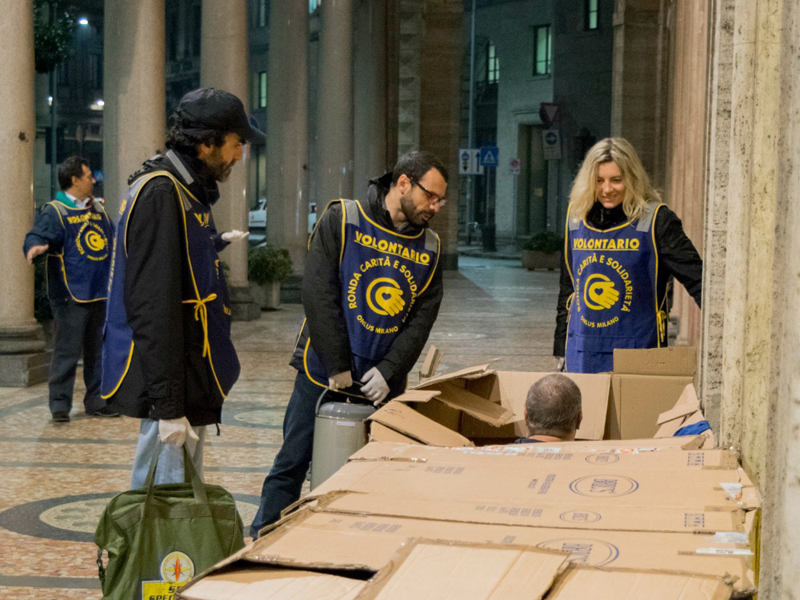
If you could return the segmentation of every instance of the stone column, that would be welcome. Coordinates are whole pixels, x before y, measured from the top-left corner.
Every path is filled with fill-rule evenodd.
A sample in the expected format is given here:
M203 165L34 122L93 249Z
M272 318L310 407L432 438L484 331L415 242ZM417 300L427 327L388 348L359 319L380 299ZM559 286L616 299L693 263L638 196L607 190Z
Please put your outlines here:
M684 231L703 255L704 210L704 194L706 186L706 129L697 125L706 121L708 99L708 49L710 30L710 4L707 0L687 3L675 2L672 7L672 39L673 57L669 111L669 138L667 162L668 166L665 200L682 220ZM676 284L672 314L677 316L679 325L676 344L697 344L700 336L700 312L696 304L681 285Z
M761 599L797 599L796 568L800 558L800 531L797 526L800 487L800 365L797 350L800 321L797 301L800 285L797 263L800 214L797 203L800 117L800 58L796 50L800 33L800 8L793 0L715 0L716 22L709 149L710 183L708 254L725 261L723 275L706 269L704 303L716 302L723 307L705 318L702 381L706 410L714 419L718 413L721 446L733 445L741 449L744 468L764 493L759 590Z
M424 0L398 0L397 15L400 30L397 42L397 157L420 147L421 58L424 27L423 17L425 4Z
M387 162L387 30L386 26L387 10L385 2L376 2L369 0L355 0L353 26L354 128L354 196L364 199L369 179L380 175L392 167Z
M797 194L800 187L800 140L797 133L800 128L800 56L797 50L800 37L800 8L794 0L759 1L759 32L764 25L770 35L770 48L761 47L766 57L780 61L780 71L774 95L780 99L780 106L769 124L779 127L769 131L777 142L776 179L777 207L774 280L771 291L775 298L773 317L771 349L774 355L768 388L767 428L759 432L766 440L766 467L762 481L764 497L761 568L759 583L759 599L797 600L800 596L797 584L797 568L800 563L800 529L797 522L800 517L800 354L796 348L800 337L800 310L797 305L800 294L800 274L796 260L800 253L800 205ZM775 17L761 14L774 11Z
M319 81L317 105L317 140L319 161L318 176L318 205L323 208L330 199L353 196L353 74L352 51L352 0L326 0L320 5L321 21L319 55Z
M614 36L611 131L612 135L626 138L636 149L648 173L654 173L660 140L655 139L657 108L663 100L657 96L664 91L659 83L658 52L659 48L660 0L616 0L613 16Z
M463 0L425 0L424 25L419 65L420 85L419 148L435 153L444 163L449 170L448 203L439 213L433 223L434 229L440 234L442 244L440 261L444 269L458 269L457 229L458 225L458 210L457 201L459 197L458 154L460 138L460 109L463 48Z
M267 121L267 215L267 240L272 244L287 248L291 254L294 273L302 275L307 251L309 206L307 192L308 72L309 20L307 4L300 2L274 2L270 4L269 28L270 44L268 59ZM320 215L323 207L318 207Z
M127 178L141 166L142 162L164 148L164 136L166 127L164 66L165 58L164 0L144 0L133 2L126 0L108 0L105 4L104 27L104 113L103 118L104 140L103 148L105 177L104 186L108 212L115 219L127 186Z
M202 0L201 52L201 86L221 89L236 95L248 106L248 38L246 0L230 0L226 2L215 0ZM235 166L227 182L220 184L221 196L213 211L218 231L222 232L233 229L248 231L248 204L246 194L246 169L244 163ZM260 308L252 301L247 276L247 242L232 243L222 254L221 258L229 267L229 286L231 291L232 315L233 320L252 320L260 318Z
M41 329L33 315L33 269L24 259L21 249L25 233L32 227L34 213L33 190L33 160L36 135L34 109L34 66L32 0L0 0L0 9L4 17L0 22L0 34L5 41L4 60L0 62L0 77L4 84L0 90L0 104L3 108L3 117L0 121L0 134L5 143L0 147L0 159L11 176L6 178L4 192L0 200L0 251L4 257L4 269L0 284L0 386L26 386L46 380L50 354L44 352L44 342L40 340Z
M735 0L716 0L714 8L714 18L712 56L709 92L710 102L709 121L711 134L707 143L708 157L704 254L702 330L700 358L699 391L703 399L705 415L716 431L720 428L720 407L722 391L722 373L725 312L725 293L728 211L728 177L731 152L731 112Z

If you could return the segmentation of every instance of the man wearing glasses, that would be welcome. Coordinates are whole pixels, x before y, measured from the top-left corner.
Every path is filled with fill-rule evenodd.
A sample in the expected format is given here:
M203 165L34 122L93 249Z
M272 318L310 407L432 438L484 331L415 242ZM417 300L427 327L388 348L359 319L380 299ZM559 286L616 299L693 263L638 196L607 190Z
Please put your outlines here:
M444 206L448 174L442 162L430 152L414 151L400 157L392 172L371 181L365 201L335 200L328 205L311 237L303 281L302 298L305 315L291 364L298 372L283 424L284 442L263 485L260 508L250 529L254 539L262 528L278 520L283 509L298 499L312 456L316 402L325 388L364 398L377 405L404 392L407 375L420 355L438 313L442 297L439 236L428 228L429 222Z

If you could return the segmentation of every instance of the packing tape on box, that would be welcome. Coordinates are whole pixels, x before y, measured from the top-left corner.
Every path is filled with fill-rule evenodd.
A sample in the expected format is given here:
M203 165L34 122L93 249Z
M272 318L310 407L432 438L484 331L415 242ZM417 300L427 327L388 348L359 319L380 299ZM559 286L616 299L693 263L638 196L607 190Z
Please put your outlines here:
M716 532L712 539L713 543L745 544L749 544L748 534L736 532Z

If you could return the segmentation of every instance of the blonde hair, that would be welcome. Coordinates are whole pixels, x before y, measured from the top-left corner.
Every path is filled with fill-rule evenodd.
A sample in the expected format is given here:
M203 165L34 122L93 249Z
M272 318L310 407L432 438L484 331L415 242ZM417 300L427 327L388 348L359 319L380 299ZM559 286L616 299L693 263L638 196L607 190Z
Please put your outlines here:
M640 217L647 203L651 201L661 202L660 194L654 189L638 155L632 145L624 138L606 138L596 143L588 152L572 185L569 206L571 219L576 222L583 220L596 201L596 183L599 166L605 163L613 162L619 167L625 186L625 195L622 202L623 211L630 221Z

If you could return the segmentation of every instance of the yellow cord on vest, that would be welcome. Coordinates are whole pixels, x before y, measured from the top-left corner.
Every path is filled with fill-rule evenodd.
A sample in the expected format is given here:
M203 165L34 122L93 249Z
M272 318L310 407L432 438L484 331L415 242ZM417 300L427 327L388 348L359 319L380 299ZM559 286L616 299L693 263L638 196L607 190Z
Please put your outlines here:
M210 351L210 346L208 334L208 311L205 303L212 301L217 298L217 293L213 293L203 299L198 299L184 300L183 303L188 304L194 304L194 316L196 321L200 321L202 326L204 340L202 357L206 358Z
M657 314L658 334L660 343L664 343L666 340L666 324L667 316L665 311L658 311Z

